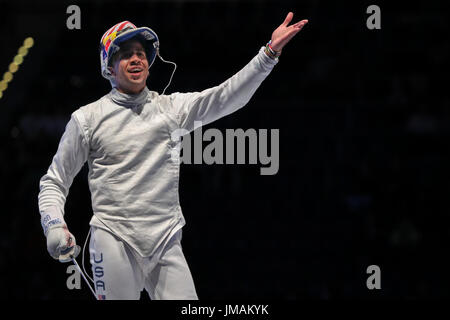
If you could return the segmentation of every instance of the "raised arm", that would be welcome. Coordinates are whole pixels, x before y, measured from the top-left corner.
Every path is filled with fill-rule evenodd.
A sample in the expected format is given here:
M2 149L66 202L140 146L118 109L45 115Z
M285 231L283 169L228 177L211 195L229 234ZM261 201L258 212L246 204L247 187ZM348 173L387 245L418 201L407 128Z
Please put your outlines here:
M290 11L283 23L273 32L270 43L265 47L261 47L258 53L243 69L221 84L217 86L200 92L184 93L177 92L170 95L170 110L175 116L179 123L180 127L191 131L195 129L194 122L198 122L201 125L205 125L234 112L247 104L257 89L273 68L278 62L278 57L282 49L303 27L307 22L307 20L300 21L293 25L287 26L292 19L293 15Z

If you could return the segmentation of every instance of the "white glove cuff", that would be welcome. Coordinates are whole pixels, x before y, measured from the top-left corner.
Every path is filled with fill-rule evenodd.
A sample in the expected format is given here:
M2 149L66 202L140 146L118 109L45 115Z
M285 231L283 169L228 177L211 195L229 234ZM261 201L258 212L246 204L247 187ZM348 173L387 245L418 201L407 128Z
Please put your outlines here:
M41 223L45 236L47 236L48 232L51 227L57 227L55 226L61 227L67 224L65 222L63 216L63 215L58 208L54 207L49 207L45 209L45 212L41 212Z

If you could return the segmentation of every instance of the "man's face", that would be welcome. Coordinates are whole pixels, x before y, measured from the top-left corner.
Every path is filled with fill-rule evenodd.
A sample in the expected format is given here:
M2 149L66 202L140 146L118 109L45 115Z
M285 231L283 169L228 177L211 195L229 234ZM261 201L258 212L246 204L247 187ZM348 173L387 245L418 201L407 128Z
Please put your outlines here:
M116 53L117 57L114 57L114 62L113 67L109 67L109 69L114 78L117 89L121 92L129 94L136 94L142 91L145 87L147 78L149 74L149 65L144 48L139 41L131 39L122 43L120 46L120 50Z

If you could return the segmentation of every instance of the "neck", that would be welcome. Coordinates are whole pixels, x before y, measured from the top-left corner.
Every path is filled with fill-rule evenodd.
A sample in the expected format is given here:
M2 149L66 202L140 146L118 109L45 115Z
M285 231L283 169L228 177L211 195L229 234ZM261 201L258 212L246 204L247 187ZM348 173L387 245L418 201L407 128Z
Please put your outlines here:
M122 93L129 94L138 94L142 92L144 90L145 86L141 87L143 88L137 89L129 89L118 87L116 87L117 90Z
M127 106L141 105L147 102L150 98L150 92L146 87L138 93L126 93L121 91L116 87L114 87L110 93L109 96L114 102L120 105Z

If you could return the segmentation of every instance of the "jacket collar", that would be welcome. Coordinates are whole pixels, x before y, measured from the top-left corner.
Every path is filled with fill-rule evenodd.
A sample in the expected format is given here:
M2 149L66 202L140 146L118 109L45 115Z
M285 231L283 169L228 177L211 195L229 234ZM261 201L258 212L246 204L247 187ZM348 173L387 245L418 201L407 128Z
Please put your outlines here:
M147 87L144 88L140 93L136 94L129 94L123 93L119 91L114 86L108 95L111 100L120 105L130 107L138 105L142 105L144 104L151 99L151 93Z

